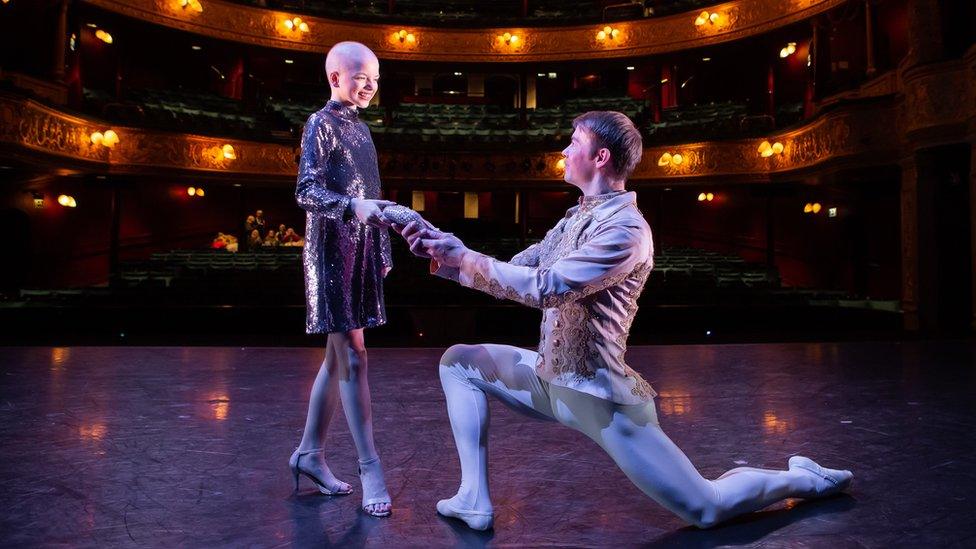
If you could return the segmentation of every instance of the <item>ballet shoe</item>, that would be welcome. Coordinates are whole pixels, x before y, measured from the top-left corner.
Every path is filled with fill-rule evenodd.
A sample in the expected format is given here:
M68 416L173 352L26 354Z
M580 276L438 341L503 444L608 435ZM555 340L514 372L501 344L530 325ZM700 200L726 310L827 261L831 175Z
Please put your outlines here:
M380 464L379 457L368 460L359 460L359 472L362 484L363 496L362 507L363 511L369 515L376 517L387 517L391 515L392 510L382 512L371 510L371 507L378 504L392 504L391 499L386 488L382 469ZM367 481L367 477L364 476L364 469L369 469L371 481Z
M457 507L454 501L455 497L438 501L436 505L437 512L443 516L458 519L462 521L470 528L474 530L483 531L493 528L493 511L485 511L467 510Z
M301 468L301 458L307 455L319 453L323 453L325 449L320 448L304 451L300 451L296 449L289 460L289 466L294 477L295 485L295 492L299 487L299 476L303 475L313 482L321 494L332 496L350 495L353 491L351 487L346 490L342 490L335 487L326 486L326 483L310 472Z
M825 468L808 458L801 456L794 456L789 459L789 470L799 469L809 473L816 477L815 490L817 496L826 496L838 493L850 487L853 480L853 473L848 470L841 470Z

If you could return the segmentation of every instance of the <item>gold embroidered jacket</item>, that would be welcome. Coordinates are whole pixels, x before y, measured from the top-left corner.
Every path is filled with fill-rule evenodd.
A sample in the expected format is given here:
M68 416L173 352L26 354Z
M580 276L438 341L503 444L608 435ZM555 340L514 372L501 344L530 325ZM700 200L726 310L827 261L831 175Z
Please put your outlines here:
M506 263L473 251L465 255L459 268L434 267L436 274L497 297L512 300L543 310L537 374L548 382L590 394L620 404L640 404L657 396L649 384L624 362L627 338L638 307L637 300L653 266L653 247L651 231L636 205L636 194L630 191L582 198L548 233L543 240L518 254Z

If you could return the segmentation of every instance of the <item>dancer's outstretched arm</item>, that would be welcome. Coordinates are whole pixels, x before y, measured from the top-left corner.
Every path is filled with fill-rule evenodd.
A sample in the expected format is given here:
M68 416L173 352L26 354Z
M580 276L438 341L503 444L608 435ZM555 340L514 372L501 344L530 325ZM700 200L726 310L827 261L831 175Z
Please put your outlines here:
M541 308L555 307L562 303L576 300L601 290L619 281L619 277L628 276L640 262L650 259L649 245L641 235L640 228L623 225L613 225L600 229L580 248L568 254L546 269L522 266L505 263L466 248L461 241L451 234L428 230L403 231L414 253L431 257L438 264L431 270L440 276L453 279L465 286L482 291L499 298L510 299L532 307Z

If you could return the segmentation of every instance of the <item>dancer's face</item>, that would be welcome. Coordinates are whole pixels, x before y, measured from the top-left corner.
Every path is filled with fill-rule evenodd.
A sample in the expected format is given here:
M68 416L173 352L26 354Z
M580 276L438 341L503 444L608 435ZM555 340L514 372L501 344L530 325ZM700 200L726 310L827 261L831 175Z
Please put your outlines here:
M333 99L339 101L348 106L354 106L358 108L365 108L369 106L370 101L377 92L379 84L379 63L375 56L363 53L350 57L341 60L340 69L329 74L330 83L333 91Z
M564 180L577 186L592 181L596 175L601 162L594 143L589 132L578 127L574 131L569 145L562 152L565 159Z

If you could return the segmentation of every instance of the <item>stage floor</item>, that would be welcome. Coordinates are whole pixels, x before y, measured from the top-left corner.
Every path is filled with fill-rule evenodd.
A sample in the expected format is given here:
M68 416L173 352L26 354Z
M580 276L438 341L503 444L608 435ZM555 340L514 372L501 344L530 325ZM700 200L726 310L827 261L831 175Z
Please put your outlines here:
M976 343L946 342L782 344L636 347L627 358L660 392L657 404L662 427L709 479L742 465L785 469L788 457L799 452L830 466L855 471L852 493L818 501L795 500L708 531L691 528L639 492L592 442L567 428L522 417L493 400L490 453L496 520L494 532L476 533L435 514L434 502L455 492L459 470L435 365L442 349L375 349L370 354L376 436L396 510L390 519L368 518L361 511L353 445L340 408L330 433L329 462L339 477L354 484L356 494L332 498L318 495L303 478L301 492L295 495L286 460L302 434L307 396L323 351L309 348L95 347L53 348L0 348L0 445L0 527L3 546L371 546L379 547L512 546L627 546L896 547L974 546L976 535L972 512L976 499Z

